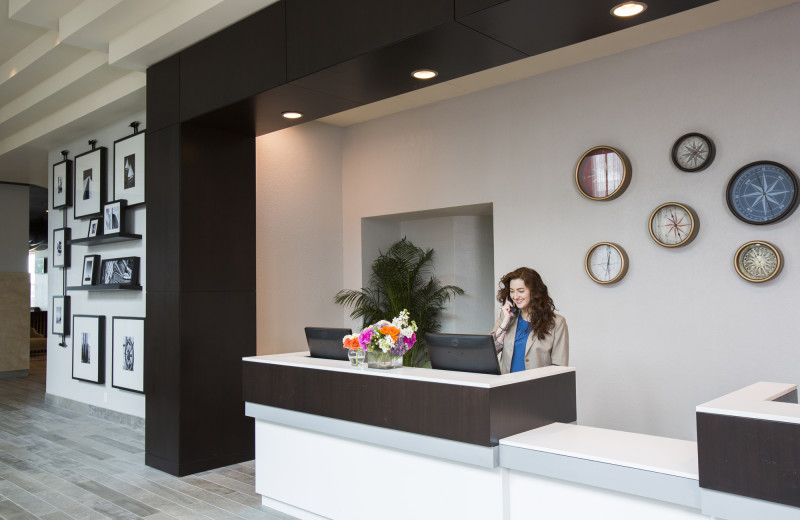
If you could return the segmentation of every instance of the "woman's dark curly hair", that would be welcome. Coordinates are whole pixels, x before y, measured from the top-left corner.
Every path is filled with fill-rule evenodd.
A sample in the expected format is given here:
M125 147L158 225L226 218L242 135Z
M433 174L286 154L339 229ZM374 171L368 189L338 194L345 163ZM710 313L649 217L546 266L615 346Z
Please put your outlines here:
M502 306L509 297L510 289L510 282L515 279L521 279L529 290L531 294L530 302L525 310L531 317L531 327L539 339L543 339L555 326L555 306L541 277L536 271L527 267L521 267L502 277L499 284L499 290L497 294L497 300Z

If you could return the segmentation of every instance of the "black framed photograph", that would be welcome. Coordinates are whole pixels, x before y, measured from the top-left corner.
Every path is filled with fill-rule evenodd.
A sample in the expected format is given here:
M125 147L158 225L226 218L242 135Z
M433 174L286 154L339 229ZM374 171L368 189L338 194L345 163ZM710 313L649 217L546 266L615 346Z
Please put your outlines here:
M73 351L72 378L78 380L100 384L105 384L105 347L104 343L105 335L105 316L93 315L74 315L72 326L72 345Z
M73 164L72 160L64 160L54 164L52 174L53 179L52 190L52 205L53 209L68 207L72 205L72 168Z
M114 142L114 178L113 195L114 199L127 199L129 207L145 203L145 162L144 158L145 148L145 133L142 129L135 134Z
M70 247L68 243L70 239L71 233L70 228L58 228L53 231L53 235L52 250L53 250L52 263L53 267L58 267L65 268L70 266Z
M100 218L92 218L89 224L87 237L91 238L92 237L98 237L98 230L100 226Z
M138 285L139 279L139 257L126 257L124 258L106 259L102 261L101 274L101 284L107 285L111 284L118 285Z
M51 329L53 334L68 335L70 328L70 296L53 296L52 315L52 325Z
M144 327L145 319L136 317L112 317L112 387L128 390L144 394L143 380L144 356Z
M74 194L74 218L84 218L94 216L100 216L106 191L107 159L107 148L100 147L75 157L74 167L75 171Z
M103 234L106 235L117 234L124 230L124 219L126 204L126 200L118 200L104 204L103 219Z
M101 259L100 255L85 255L84 258L82 276L81 285L85 286L90 285L95 285L97 282L97 277Z

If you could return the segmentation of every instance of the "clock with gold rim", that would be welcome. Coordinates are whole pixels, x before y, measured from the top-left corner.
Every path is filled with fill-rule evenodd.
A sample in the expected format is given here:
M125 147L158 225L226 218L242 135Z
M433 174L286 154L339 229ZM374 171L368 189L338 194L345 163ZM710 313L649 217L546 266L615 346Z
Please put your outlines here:
M773 245L767 242L761 241L751 241L741 246L737 251L734 257L734 265L737 272L742 278L750 282L758 283L765 282L775 277L780 272L782 265L782 257L780 251Z

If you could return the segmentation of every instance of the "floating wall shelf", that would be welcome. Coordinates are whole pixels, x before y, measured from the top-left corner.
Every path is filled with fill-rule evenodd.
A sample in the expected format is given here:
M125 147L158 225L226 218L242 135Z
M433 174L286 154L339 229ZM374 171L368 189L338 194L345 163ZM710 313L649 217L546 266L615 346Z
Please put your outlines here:
M126 233L117 233L119 234L103 235L95 237L88 237L69 240L67 244L74 245L88 245L86 246L105 244L125 241L134 240L140 240L143 236L140 234Z
M117 291L121 290L128 291L142 291L142 285L116 284L103 284L101 285L70 286L66 288L69 291Z

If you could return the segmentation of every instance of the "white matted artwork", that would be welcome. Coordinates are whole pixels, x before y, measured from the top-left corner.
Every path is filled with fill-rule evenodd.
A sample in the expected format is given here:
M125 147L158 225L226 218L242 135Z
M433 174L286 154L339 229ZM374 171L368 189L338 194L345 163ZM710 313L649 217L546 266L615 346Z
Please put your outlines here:
M100 384L105 384L105 350L104 346L105 334L105 316L87 315L73 315L72 338L73 355L72 372L72 378L83 381Z
M70 309L70 296L53 296L52 315L52 334L66 335L69 334L69 327L70 317L69 313Z
M75 165L74 199L73 206L75 219L101 214L105 191L107 168L107 151L106 147L100 147L75 157Z
M112 387L136 392L144 393L143 380L144 356L144 318L128 317L112 317Z
M118 200L104 204L103 227L103 234L106 235L117 234L124 231L124 214L126 206L126 200Z
M145 189L144 130L114 142L114 176L113 195L114 199L126 199L129 206L134 206L145 202Z
M72 205L72 160L64 160L53 165L52 205L53 209L63 208Z
M70 266L70 250L69 241L71 237L71 232L70 228L58 228L53 231L52 254L52 267L58 267L65 268Z

